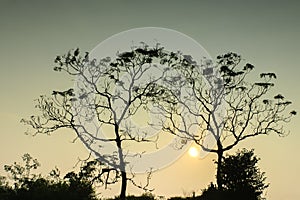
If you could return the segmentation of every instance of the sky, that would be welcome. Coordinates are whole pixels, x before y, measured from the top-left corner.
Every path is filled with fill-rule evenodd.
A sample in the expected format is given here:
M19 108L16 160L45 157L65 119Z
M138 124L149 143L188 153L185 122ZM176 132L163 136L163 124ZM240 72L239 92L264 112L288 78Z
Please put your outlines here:
M0 104L0 166L20 160L21 155L28 152L41 162L43 173L48 173L55 165L64 172L72 170L78 158L83 158L88 154L80 142L72 143L75 134L68 132L57 132L50 136L40 135L34 137L23 134L29 128L21 124L20 120L36 113L34 106L34 100L42 94L49 94L54 90L69 88L73 84L66 77L53 71L55 55L65 54L69 49L80 47L84 51L89 51L102 41L117 33L134 28L143 27L160 27L172 29L183 33L191 37L203 46L213 58L220 54L230 51L240 53L244 59L256 66L256 73L268 71L274 71L278 76L276 83L276 90L286 96L294 103L293 108L299 111L300 96L298 87L299 83L300 23L300 1L235 1L231 0L225 1L170 1L140 1L134 0L112 1L34 1L0 0L0 89L1 93ZM300 130L299 115L285 128L291 132L287 137L281 138L275 135L264 136L251 139L240 144L234 151L240 148L255 148L255 152L261 159L259 166L266 173L267 181L271 184L267 190L267 198L271 200L300 199L299 183L300 177L299 171L300 163L298 154L300 146ZM213 163L214 155L209 155L203 159L195 159L186 154L173 164L153 174L151 182L151 187L155 188L154 194L168 196L187 195L194 191L198 194L211 182L215 180L215 167ZM107 191L101 191L105 195L115 196L118 192L117 186ZM130 187L128 193L139 195L139 191Z

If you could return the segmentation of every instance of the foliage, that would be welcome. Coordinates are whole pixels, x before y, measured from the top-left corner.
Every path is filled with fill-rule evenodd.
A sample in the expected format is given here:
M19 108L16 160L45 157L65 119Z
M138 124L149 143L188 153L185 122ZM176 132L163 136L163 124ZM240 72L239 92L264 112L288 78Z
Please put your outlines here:
M266 178L265 173L260 171L257 165L259 158L255 157L253 149L249 151L244 148L236 153L236 155L229 155L225 156L222 162L220 172L221 170L222 177L221 175L224 190L235 192L242 194L248 194L249 198L252 194L252 199L258 199L263 193L263 191L269 186L265 182Z
M16 188L27 187L27 183L31 180L34 180L38 178L39 176L35 174L32 173L32 170L36 170L40 165L37 160L32 158L30 155L30 154L27 153L22 156L22 159L24 163L24 165L19 164L15 162L13 165L5 165L4 167L5 171L9 172L10 173L10 177L13 181L14 179L14 187Z
M149 193L144 193L140 196L128 195L126 198L126 200L154 200L155 198L155 196L153 194ZM114 199L118 200L119 198L117 197Z
M214 199L227 200L236 200L240 199L251 200L258 200L263 199L262 197L263 191L269 186L265 182L266 178L265 173L260 171L257 165L259 160L254 154L254 150L248 150L244 149L239 151L234 155L228 155L224 157L220 166L221 176L223 185L220 189L212 183L207 189L203 190L202 194L201 199L206 200Z
M215 184L211 183L208 187L209 188L207 188L202 191L202 195L200 197L201 200L215 200L213 199L220 200L227 200L225 196L224 197L224 192L221 192Z
M93 186L93 182L90 181L91 174L94 170L91 166L90 162L83 166L78 173L72 172L68 173L64 178L60 178L58 169L53 170L48 177L44 177L40 174L36 174L32 173L32 169L37 169L39 165L37 160L32 158L29 154L24 154L22 157L24 164L20 164L15 162L13 165L5 165L5 169L9 175L10 182L6 180L2 179L0 187L0 199L7 200L16 200L20 199L25 200L38 200L42 199L47 200L62 200L66 199L71 200L92 200L96 199L95 192Z

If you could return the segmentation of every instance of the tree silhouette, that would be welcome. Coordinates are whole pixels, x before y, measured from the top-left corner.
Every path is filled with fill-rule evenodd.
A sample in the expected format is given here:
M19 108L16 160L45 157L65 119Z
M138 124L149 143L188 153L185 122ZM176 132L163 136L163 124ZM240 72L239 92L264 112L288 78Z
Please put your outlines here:
M167 55L159 45L151 48L144 44L139 47L135 47L129 52L118 53L116 59L113 60L109 57L99 59L91 58L88 52L82 57L78 49L63 56L59 56L54 60L57 65L54 69L56 71L65 72L76 80L75 87L62 91L53 91L52 97L42 96L37 100L36 107L41 111L41 116L32 116L29 120L23 119L22 122L31 126L34 130L33 135L40 134L49 134L59 129L70 129L76 133L76 135L97 158L108 165L108 169L101 171L109 176L113 174L113 182L107 181L106 184L114 183L121 178L121 187L120 198L125 199L127 184L128 180L142 189L147 189L143 186L134 183L133 176L128 178L127 169L130 163L125 159L131 156L142 156L138 153L135 155L128 155L124 149L124 142L126 145L144 142L156 142L156 139L147 139L147 132L141 131L130 122L131 117L135 115L140 110L147 110L147 105L150 98L154 98L160 96L164 91L157 86L157 82L163 78L165 71L161 70L161 75L155 76L148 75L149 70L158 69L156 63L166 59ZM113 146L113 151L109 152L105 152L107 145ZM105 137L101 132L105 132Z
M221 176L224 190L229 191L237 197L234 199L260 199L263 192L268 186L265 182L266 177L264 172L260 172L259 168L258 168L257 164L259 160L254 154L254 150L249 150L244 149L239 151L234 155L228 155L224 157L222 162L220 172L221 170Z
M242 149L234 155L225 155L220 166L221 176L223 185L221 190L216 187L213 183L206 189L203 192L200 199L207 200L211 199L230 200L236 200L240 199L251 200L258 200L263 199L262 195L264 190L270 185L265 183L265 173L260 171L257 165L259 158L256 157L253 150Z
M287 112L287 107L292 103L279 94L271 96L270 91L274 86L273 80L278 77L273 73L260 73L260 80L256 82L249 79L250 72L255 68L250 64L241 65L242 57L234 53L228 53L217 57L215 66L211 60L204 58L197 63L191 56L178 52L167 51L158 45L152 48L143 43L142 47L134 47L128 52L118 53L116 59L112 60L110 57L99 59L89 58L89 53L81 56L78 49L63 56L58 56L55 60L56 66L53 70L65 72L76 80L75 88L62 91L53 91L52 97L41 96L37 101L37 108L42 112L41 116L33 116L28 120L21 120L26 124L30 125L35 130L33 134L49 134L59 129L65 128L73 130L78 138L83 141L87 148L109 167L104 171L108 175L113 171L114 176L112 184L121 177L121 187L120 198L125 199L127 184L128 179L136 185L132 178L128 177L127 171L130 163L125 159L131 156L141 156L141 154L129 155L124 147L124 143L157 142L147 138L147 132L142 131L131 123L130 119L141 110L153 112L148 106L150 104L161 111L154 111L162 121L158 124L151 124L158 127L179 137L184 145L187 140L195 142L205 151L217 154L217 184L220 190L223 186L220 169L223 154L245 140L260 135L267 135L273 132L281 136L285 135L283 124L289 122L295 111ZM161 73L157 76L147 76L147 73L155 68ZM105 152L105 143L114 146L113 152ZM106 132L105 136L101 135L101 131Z
M280 136L287 135L282 124L290 122L291 117L296 114L296 111L287 112L287 108L291 103L283 95L278 94L272 97L271 90L274 86L273 80L278 77L273 73L261 73L258 81L253 81L250 79L254 66L248 63L241 65L242 57L235 53L227 53L217 57L216 64L213 64L211 60L204 60L200 63L196 63L190 56L184 56L183 61L172 67L183 75L178 80L174 81L174 77L165 77L165 84L168 91L169 98L162 98L156 102L156 106L163 111L161 113L168 121L162 121L160 125L165 130L181 138L184 145L188 141L193 141L205 151L217 154L217 184L220 189L224 185L221 175L221 165L224 152L228 151L246 139L255 137L261 135L267 135L271 133L275 133ZM173 57L181 56L177 54ZM171 103L168 99L172 99Z

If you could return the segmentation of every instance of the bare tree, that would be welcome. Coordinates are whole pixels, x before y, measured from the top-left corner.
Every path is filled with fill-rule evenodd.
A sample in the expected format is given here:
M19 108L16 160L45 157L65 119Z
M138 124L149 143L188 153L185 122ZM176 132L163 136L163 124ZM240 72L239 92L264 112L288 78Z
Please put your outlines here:
M101 161L110 166L104 171L107 175L114 174L112 179L106 178L106 184L114 183L121 178L121 187L120 198L125 199L127 185L127 181L131 181L135 185L143 189L147 187L136 184L133 179L134 175L130 177L127 175L130 168L127 158L131 156L142 156L138 153L132 155L124 148L124 144L131 145L142 142L151 142L155 143L157 139L148 139L146 131L142 131L131 122L131 117L135 115L140 110L147 109L148 99L161 95L162 91L157 86L157 82L163 78L166 70L161 70L156 63L168 56L159 45L151 48L142 43L141 47L133 47L130 51L117 54L116 59L108 57L98 60L91 57L88 52L83 57L77 49L55 59L57 66L53 68L55 71L64 72L75 79L75 87L64 91L53 91L52 96L40 96L36 106L41 112L41 116L33 116L28 120L22 119L24 123L31 126L34 130L33 135L40 134L49 134L60 129L71 129L90 151L94 155ZM160 70L160 74L154 76L150 70ZM150 175L148 175L148 180L146 186L148 186Z
M234 53L228 53L217 57L216 65L207 59L197 63L193 60L191 56L177 54L173 57L184 57L172 67L179 71L182 76L178 77L170 76L165 78L165 84L169 98L156 101L156 106L162 110L161 114L169 120L161 122L160 126L165 130L179 137L184 141L193 141L198 145L206 152L211 152L217 154L217 184L220 189L223 187L220 169L224 152L228 151L233 148L246 139L255 137L259 135L267 135L273 132L281 136L285 136L284 124L290 122L291 117L297 113L294 111L288 112L287 107L292 103L280 94L272 95L271 90L274 86L273 80L277 78L274 73L264 73L260 74L260 79L256 82L251 80L250 76L255 66L248 64L241 65L242 57Z

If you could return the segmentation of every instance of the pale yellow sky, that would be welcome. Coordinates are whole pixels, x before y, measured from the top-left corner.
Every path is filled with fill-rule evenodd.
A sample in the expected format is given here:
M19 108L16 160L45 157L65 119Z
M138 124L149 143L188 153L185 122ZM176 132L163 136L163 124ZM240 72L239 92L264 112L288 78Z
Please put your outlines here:
M276 89L294 102L293 108L299 111L300 96L298 87L299 83L300 23L300 3L296 1L236 1L230 0L225 2L217 1L150 1L141 3L135 0L121 1L53 1L49 2L33 1L18 1L0 0L0 89L1 93L0 116L0 148L1 152L0 165L9 164L20 159L21 155L27 152L40 161L44 172L49 172L55 165L64 172L71 170L79 157L83 158L87 153L85 149L79 142L72 144L73 134L68 132L58 132L51 136L37 136L33 138L23 134L28 128L20 124L20 119L35 113L33 100L41 94L50 94L52 90L69 88L73 84L61 74L55 73L52 69L55 56L64 53L69 49L79 47L85 51L90 51L100 42L112 35L135 27L155 26L173 29L184 33L198 41L213 57L221 53L232 51L239 53L249 62L256 66L255 72L273 71L277 73ZM287 138L280 138L275 135L265 136L252 139L240 144L238 148L246 147L255 149L256 154L261 158L259 166L266 172L267 181L271 183L266 195L269 200L300 199L299 182L300 177L299 173L300 163L298 154L300 146L300 128L299 119L297 115L287 127L291 132ZM155 188L155 194L169 196L182 195L195 189L198 193L214 179L215 168L212 161L215 157L211 155L202 160L198 160L185 155L174 164L154 174L150 185ZM116 195L113 189L104 193ZM134 189L129 189L129 193L138 192Z

